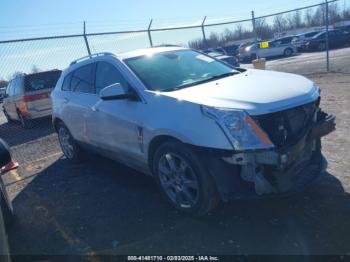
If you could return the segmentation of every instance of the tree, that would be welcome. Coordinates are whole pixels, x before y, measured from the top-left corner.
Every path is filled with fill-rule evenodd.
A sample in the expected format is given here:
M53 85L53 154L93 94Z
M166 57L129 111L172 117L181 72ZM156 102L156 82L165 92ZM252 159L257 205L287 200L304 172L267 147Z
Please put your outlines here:
M274 31L281 32L285 31L286 29L286 19L282 16L284 15L278 15L274 17L273 24Z
M0 80L0 88L6 87L8 85L8 81L1 79Z
M40 72L40 69L35 65L33 65L31 71L32 73L36 73Z

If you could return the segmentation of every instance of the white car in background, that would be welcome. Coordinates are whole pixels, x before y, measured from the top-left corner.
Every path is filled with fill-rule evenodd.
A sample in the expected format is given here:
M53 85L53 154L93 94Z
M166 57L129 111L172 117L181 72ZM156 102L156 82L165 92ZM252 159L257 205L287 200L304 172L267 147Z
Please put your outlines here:
M259 70L234 69L226 64L194 50L178 47L157 47L116 55L108 53L97 54L74 61L62 74L52 94L53 114L53 124L57 132L62 150L68 159L75 162L80 160L84 151L92 151L120 162L154 177L165 196L176 208L192 214L201 215L212 209L222 200L226 201L233 198L255 198L301 191L324 172L320 172L325 162L322 156L320 138L335 129L335 119L320 110L320 89L311 81L298 75Z
M277 41L270 41L268 42L269 44L268 48L260 48L260 43L256 44L245 45L239 48L239 52L238 56L240 61L249 61L249 62L257 58L257 57L262 58L268 58L281 56L285 56L287 57L297 53L297 49L296 46L290 43L282 43L281 41L275 40Z

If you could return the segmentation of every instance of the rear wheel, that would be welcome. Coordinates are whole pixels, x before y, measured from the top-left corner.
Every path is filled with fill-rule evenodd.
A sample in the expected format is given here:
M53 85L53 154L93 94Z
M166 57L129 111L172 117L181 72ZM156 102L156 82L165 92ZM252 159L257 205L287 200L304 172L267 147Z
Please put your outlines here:
M17 112L18 116L20 122L22 127L26 129L34 127L33 126L33 122L31 120L27 119L19 112Z
M8 123L14 122L13 121L8 114L4 108L3 112Z
M82 158L82 154L83 154L81 149L77 143L72 136L70 132L66 126L62 123L58 123L57 130L59 142L62 150L67 159L68 159L73 162L80 162Z
M215 183L210 175L202 166L197 155L189 148L180 142L174 141L170 141L161 145L156 151L153 161L153 172L162 191L170 203L178 209L192 215L202 215L208 212L217 206L220 200Z
M287 57L292 55L293 54L293 50L289 48L288 48L284 50L284 56L288 56Z

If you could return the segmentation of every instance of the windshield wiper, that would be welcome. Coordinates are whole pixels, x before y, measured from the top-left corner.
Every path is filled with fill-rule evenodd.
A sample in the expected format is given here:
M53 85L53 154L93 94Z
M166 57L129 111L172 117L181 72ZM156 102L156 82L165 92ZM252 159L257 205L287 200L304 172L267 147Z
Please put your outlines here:
M237 71L238 72L234 71L236 72L229 72L217 75L215 75L211 77L188 84L172 88L167 89L162 91L163 92L175 91L181 89L189 87L200 84L208 82L219 79L234 75L239 74L241 73Z
M203 80L204 81L209 81L218 79L223 78L237 74L241 73L239 72L227 72L229 73L218 74L220 75L215 75L207 79Z

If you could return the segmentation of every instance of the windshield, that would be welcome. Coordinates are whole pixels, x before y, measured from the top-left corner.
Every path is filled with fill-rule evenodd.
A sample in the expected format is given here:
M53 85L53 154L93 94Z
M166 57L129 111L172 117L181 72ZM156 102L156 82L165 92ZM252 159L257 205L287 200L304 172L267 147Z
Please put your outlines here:
M125 62L140 79L143 82L147 89L157 91L171 91L180 89L213 80L231 75L232 74L239 73L223 63L203 54L190 50L174 50L176 51L171 51L154 54L150 56L143 56L126 59Z

